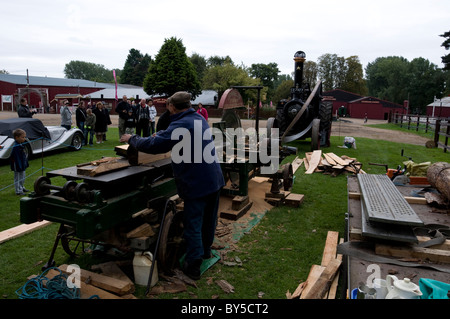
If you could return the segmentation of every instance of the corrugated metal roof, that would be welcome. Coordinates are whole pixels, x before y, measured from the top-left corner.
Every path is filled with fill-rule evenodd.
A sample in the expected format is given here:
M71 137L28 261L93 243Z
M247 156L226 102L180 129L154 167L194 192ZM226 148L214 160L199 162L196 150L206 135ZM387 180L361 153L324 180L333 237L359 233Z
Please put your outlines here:
M146 98L146 99L151 97L144 91L142 87L133 87L135 88L124 87L118 86L117 91L117 96L119 100L122 100L123 95L125 95L129 98L136 98L136 96L139 96L140 100L142 98ZM93 99L101 99L103 94L103 99L115 99L115 89L114 87L112 88L108 88L104 89L88 94L86 97L88 96Z
M433 102L427 105L427 106L431 106L440 107L440 106L445 107L450 107L450 96L448 96L441 99L437 99ZM442 106L441 104L442 102Z
M98 82L79 79L75 79L57 78L47 77L29 76L29 85L50 86L80 87L97 88L103 88L114 87L114 83L104 83ZM0 74L0 81L2 81L19 85L27 85L27 76L25 75L4 74Z

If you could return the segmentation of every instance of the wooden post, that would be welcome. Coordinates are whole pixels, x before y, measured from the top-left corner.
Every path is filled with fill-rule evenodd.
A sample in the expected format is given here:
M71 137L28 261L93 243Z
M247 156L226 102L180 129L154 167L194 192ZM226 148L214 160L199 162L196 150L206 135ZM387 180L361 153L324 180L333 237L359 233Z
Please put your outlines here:
M445 143L444 152L447 152L448 145L448 141L450 130L450 118L448 118L447 121L447 128L445 138Z
M438 118L435 122L435 129L434 142L436 147L438 146L439 138L440 126L441 120L439 119Z

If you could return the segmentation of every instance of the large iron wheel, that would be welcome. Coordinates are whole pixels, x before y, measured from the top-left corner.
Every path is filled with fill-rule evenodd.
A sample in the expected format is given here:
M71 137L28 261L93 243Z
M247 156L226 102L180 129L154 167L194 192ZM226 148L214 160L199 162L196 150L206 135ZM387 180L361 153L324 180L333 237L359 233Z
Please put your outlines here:
M91 244L91 242L79 239L74 236L75 231L71 226L63 225L62 230L59 234L61 242L61 245L63 249L70 257L74 258L78 257L86 251L85 243Z
M311 149L312 151L321 149L320 148L320 119L315 119L312 121L311 136Z
M185 243L183 237L183 232L184 228L183 223L183 211L170 210L172 211L167 212L162 227L162 232L160 235L160 241L158 251L158 268L164 272L169 273L177 266L177 262L185 251Z

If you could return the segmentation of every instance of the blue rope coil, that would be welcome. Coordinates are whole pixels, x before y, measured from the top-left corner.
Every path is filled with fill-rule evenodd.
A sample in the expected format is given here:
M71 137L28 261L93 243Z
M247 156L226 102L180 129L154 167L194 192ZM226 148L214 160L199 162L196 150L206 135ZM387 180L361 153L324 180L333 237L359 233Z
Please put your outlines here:
M29 280L20 288L16 290L16 293L20 299L81 299L80 288L75 287L69 288L67 284L68 276L62 272L58 267L50 267L38 276ZM51 269L58 271L59 274L50 279L45 276ZM88 299L100 299L97 295L93 295Z

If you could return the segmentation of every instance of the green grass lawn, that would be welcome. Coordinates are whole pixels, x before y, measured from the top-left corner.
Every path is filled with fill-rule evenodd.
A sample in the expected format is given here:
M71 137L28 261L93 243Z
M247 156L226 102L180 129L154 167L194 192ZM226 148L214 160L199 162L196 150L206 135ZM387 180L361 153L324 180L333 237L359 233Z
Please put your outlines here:
M238 257L242 262L242 266L228 266L218 263L208 270L197 283L198 288L188 287L188 291L183 293L161 295L157 298L195 298L210 299L214 294L222 298L257 299L260 292L264 293L263 298L276 299L284 299L287 289L292 293L300 282L305 281L312 265L320 263L328 230L338 231L342 238L344 234L345 214L347 210L347 174L334 177L317 173L306 176L303 164L296 173L292 192L306 195L300 208L276 207L267 212L260 222L242 237L236 244L236 248L227 254L228 259ZM16 299L15 291L25 284L27 276L41 273L41 267L48 260L59 225L53 224L44 228L10 241L0 244L0 298ZM407 145L378 140L357 138L358 150L337 148L342 144L342 138L332 137L332 146L323 151L357 158L363 165L363 169L368 173L381 174L385 173L384 168L379 166L369 166L369 162L385 164L395 168L408 158L401 157L401 150L416 163L426 162L449 161L449 155L440 149L427 149L423 146ZM92 147L85 147L77 152L62 152L45 156L43 166L40 158L31 160L27 173L26 188L31 189L36 178L44 171L58 169L107 156L115 156L113 149L118 144L117 129L111 128L108 134L108 141L103 144L96 144ZM0 195L2 206L0 217L0 231L19 225L19 197L14 194L13 175L8 165L2 164L0 168ZM70 260L65 252L59 247L54 258L57 265L65 263L76 263L85 268L102 261L89 256L82 257L76 260ZM304 157L304 153L310 151L310 142L295 141L289 144L297 147L299 157ZM224 279L235 287L234 294L226 294L214 281ZM137 287L135 295L144 299L145 287ZM291 156L284 161L292 161L296 156ZM61 178L61 185L65 182Z

